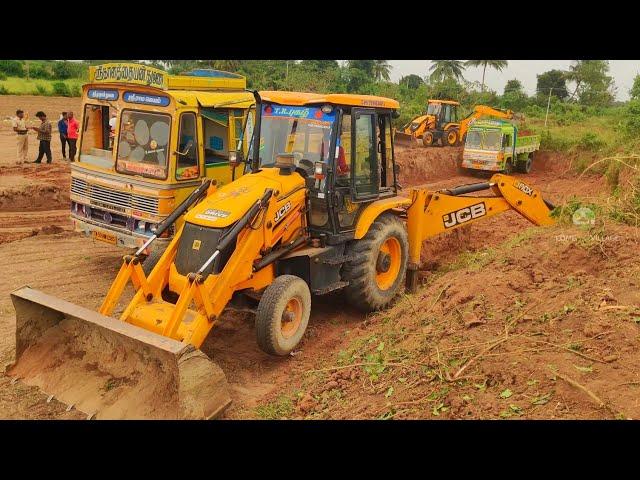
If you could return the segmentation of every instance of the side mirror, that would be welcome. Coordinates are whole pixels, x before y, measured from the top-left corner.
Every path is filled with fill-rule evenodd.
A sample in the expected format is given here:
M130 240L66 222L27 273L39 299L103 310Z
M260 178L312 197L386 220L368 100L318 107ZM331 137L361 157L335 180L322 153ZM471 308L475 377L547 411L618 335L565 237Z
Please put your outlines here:
M244 162L244 157L242 149L237 151L230 151L229 154L229 163L231 168L235 168L236 167L240 164Z

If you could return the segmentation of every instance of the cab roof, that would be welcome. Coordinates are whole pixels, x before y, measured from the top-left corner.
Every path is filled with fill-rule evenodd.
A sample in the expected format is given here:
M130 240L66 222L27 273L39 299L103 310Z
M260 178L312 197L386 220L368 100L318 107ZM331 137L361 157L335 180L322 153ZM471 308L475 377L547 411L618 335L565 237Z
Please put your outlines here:
M299 92L275 91L259 91L260 97L265 101L280 104L301 106L306 105L329 104L368 107L375 107L391 109L399 109L399 102L393 99L383 97L367 95L345 94L326 94Z

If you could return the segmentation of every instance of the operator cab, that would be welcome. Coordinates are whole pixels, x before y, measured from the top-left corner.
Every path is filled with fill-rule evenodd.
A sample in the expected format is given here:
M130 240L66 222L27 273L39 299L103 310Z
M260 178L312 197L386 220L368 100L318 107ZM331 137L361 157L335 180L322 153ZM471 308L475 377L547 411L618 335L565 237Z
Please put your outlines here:
M397 192L392 139L392 117L399 105L395 100L361 95L326 95L285 92L261 92L254 136L248 155L252 165L247 165L246 169L256 171L264 167L280 167L285 174L295 171L304 177L309 193L310 210L308 214L310 236L323 238L327 243L339 243L353 236L357 220L365 207L375 200L395 196Z
M459 104L457 102L449 101L438 101L430 100L427 109L427 115L433 115L436 119L436 128L439 129L450 123L456 123L459 121L458 108Z

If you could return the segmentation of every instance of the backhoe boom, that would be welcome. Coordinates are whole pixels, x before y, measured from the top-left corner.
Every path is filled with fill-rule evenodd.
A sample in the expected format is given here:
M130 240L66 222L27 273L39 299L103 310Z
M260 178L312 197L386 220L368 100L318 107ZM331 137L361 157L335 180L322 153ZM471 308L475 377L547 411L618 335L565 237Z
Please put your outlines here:
M549 225L554 222L549 215L552 205L544 201L540 193L520 180L506 175L497 174L492 176L489 182L463 186L453 189L432 192L424 189L411 189L412 203L407 210L407 224L409 243L409 260L407 270L407 290L414 292L417 286L417 273L419 265L422 244L426 239L471 223L491 217L512 209L536 225ZM461 194L492 189L495 196L484 197L460 196Z

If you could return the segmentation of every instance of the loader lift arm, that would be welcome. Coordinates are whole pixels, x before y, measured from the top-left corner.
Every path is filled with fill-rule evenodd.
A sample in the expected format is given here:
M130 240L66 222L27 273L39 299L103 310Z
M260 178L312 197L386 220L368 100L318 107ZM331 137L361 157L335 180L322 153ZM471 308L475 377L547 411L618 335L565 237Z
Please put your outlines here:
M535 225L549 225L554 223L549 214L554 206L543 199L541 193L516 178L500 174L496 174L491 177L490 181L458 187L451 189L432 192L424 189L412 189L411 194L412 203L407 210L407 225L409 241L409 260L407 269L406 284L408 291L415 292L417 287L417 275L420 262L420 254L423 241L436 235L453 230L476 221L494 216L509 210L514 210ZM477 192L490 189L496 196L483 197L461 196L467 193Z
M483 117L492 117L511 120L515 116L511 110L502 110L483 105L476 105L471 113L460 122L460 138L464 138L464 136L467 132L470 126L474 121Z

